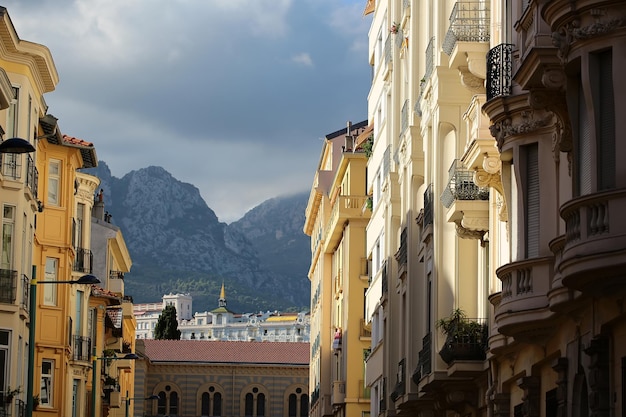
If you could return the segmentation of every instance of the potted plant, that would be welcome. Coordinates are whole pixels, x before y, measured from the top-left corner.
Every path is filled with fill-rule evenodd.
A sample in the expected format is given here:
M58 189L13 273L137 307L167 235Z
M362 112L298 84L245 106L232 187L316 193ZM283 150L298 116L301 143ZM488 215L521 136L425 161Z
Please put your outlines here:
M38 395L34 395L33 398L33 409L37 408L40 403L40 396Z
M446 336L445 344L439 353L442 358L447 364L451 364L454 360L484 360L486 356L486 352L487 326L477 320L472 319L468 319L466 313L462 310L457 308L453 310L450 316L438 320L436 325Z
M12 390L11 391L10 385L7 389L5 396L5 402L8 404L12 402L15 396L21 392L21 388L18 386L16 389Z

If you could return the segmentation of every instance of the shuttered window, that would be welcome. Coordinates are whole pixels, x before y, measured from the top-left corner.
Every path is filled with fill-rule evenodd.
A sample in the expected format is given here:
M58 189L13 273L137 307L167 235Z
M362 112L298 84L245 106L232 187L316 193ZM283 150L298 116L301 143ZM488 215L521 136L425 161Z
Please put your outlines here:
M536 144L524 146L525 156L526 161L525 166L525 174L526 196L525 202L526 226L526 237L525 241L526 245L526 258L538 257L539 253L540 202L539 183L538 144Z
M597 159L598 191L615 188L615 172L616 167L615 154L615 108L613 90L612 57L612 51L608 50L593 55L590 60L592 67L591 72L597 72L597 77L591 76L594 101L594 111L596 123Z
M578 190L578 196L589 195L592 191L592 180L591 176L592 168L592 131L585 103L583 91L581 85L579 85L578 104L578 130L579 134L577 144L577 154Z

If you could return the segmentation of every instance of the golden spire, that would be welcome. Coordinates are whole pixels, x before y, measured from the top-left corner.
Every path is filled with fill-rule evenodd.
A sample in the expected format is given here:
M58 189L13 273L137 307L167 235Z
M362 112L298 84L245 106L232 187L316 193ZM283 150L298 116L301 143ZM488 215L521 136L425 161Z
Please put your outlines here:
M226 298L225 295L225 288L224 283L223 281L221 288L220 295L220 299L224 299Z

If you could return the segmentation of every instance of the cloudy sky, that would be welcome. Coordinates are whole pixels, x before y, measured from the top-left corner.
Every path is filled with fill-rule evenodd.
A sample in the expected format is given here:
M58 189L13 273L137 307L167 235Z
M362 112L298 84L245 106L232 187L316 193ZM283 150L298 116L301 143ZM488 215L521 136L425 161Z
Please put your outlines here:
M260 203L276 196L310 189L325 135L344 127L347 121L358 122L367 118L367 97L371 73L367 58L367 33L371 19L362 15L366 0L3 0L20 38L45 45L51 50L60 78L56 91L45 96L51 114L57 116L62 133L93 142L100 160L104 160L118 179L130 171L154 165L163 167L177 179L195 185L222 222L232 222Z

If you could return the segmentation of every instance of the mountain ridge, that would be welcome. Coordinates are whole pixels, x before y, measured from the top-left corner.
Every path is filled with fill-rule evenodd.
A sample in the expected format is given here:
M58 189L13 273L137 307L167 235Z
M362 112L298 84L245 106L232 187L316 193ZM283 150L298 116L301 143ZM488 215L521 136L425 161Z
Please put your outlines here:
M113 177L105 161L100 161L97 167L84 171L100 178L105 198L106 210L112 215L111 222L120 227L133 261L133 266L125 278L126 293L132 295L135 302L156 302L166 293L190 293L194 298L194 311L206 311L216 307L222 281L226 285L229 307L235 311L275 310L308 311L310 294L308 281L309 239L302 231L308 192L272 198L251 209L240 219L229 224L223 223L202 198L197 187L177 180L162 167L152 166L131 171L120 178Z

